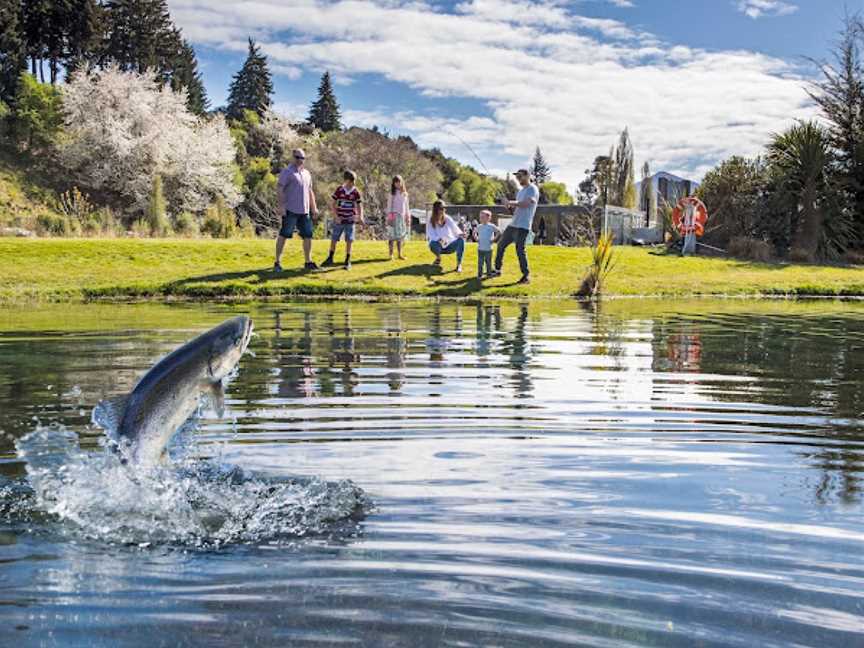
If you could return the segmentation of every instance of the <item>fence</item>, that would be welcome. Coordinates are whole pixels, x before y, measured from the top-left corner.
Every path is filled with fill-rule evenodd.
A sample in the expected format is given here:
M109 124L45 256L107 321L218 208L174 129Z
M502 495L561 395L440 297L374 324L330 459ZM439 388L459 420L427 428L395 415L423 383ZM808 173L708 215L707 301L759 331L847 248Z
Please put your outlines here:
M592 225L593 217L591 211L583 206L571 205L538 205L535 219L536 243L550 245L576 245L579 232ZM493 213L492 222L507 226L513 215L500 205L447 205L447 213L458 222L462 220L469 224L479 220L480 211L487 210ZM425 216L422 220L423 226L431 213L431 205L427 205Z
M579 205L538 205L534 226L537 236L535 240L538 244L570 246L584 244L590 233L611 232L616 245L628 245L635 242L654 243L662 241L663 237L662 225L656 223L648 225L645 212L612 206L605 207L601 213ZM458 222L462 220L468 224L479 220L479 213L484 210L492 211L494 223L507 226L513 216L500 205L448 205L447 213ZM431 205L428 205L424 216L415 219L415 231L424 228L431 212Z

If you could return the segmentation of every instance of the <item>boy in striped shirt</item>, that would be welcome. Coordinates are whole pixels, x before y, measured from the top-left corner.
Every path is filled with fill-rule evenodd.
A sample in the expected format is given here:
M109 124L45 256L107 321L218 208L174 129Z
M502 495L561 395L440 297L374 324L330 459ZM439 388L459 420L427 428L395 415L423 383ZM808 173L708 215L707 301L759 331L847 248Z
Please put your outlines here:
M355 185L356 177L354 171L346 170L343 175L344 183L337 188L332 197L335 220L332 226L331 239L331 246L328 258L324 261L324 266L332 266L334 262L334 256L338 241L344 236L346 244L346 253L344 268L349 271L351 267L351 250L355 235L355 223L364 224L361 194Z

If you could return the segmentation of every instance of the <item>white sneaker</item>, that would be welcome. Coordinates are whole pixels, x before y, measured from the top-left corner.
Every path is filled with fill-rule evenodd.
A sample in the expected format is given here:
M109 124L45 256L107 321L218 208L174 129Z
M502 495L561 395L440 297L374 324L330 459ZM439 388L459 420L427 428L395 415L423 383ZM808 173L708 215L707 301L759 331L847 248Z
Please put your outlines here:
M456 273L462 273L462 264L458 264L456 268Z

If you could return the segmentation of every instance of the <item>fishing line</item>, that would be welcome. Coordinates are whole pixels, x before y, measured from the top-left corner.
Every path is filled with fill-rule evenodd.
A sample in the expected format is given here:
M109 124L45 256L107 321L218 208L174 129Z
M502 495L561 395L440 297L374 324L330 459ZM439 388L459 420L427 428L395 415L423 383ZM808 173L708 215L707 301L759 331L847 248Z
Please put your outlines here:
M493 175L473 147L460 136L450 129L444 128L443 131L448 134L451 135L461 142L472 154L480 164L488 177L493 178ZM498 200L500 204L505 205L509 199L502 187L500 182L494 182L498 188L496 195L496 200Z

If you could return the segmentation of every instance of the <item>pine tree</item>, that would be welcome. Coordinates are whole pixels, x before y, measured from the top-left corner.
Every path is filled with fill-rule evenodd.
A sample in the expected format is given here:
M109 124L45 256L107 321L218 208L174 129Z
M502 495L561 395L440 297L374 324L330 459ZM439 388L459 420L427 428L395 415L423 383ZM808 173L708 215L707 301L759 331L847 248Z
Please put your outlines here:
M83 68L90 69L99 63L101 56L101 49L103 34L103 14L101 6L97 4L96 0L71 0L71 14L69 18L66 49L64 62L67 73Z
M539 148L537 146L530 172L533 179L536 184L540 185L551 179L551 171L542 154Z
M192 113L198 115L204 115L209 110L209 103L204 86L201 73L198 69L198 63L194 50L188 41L182 39L182 45L173 66L171 85L172 89L177 90L185 87L187 94L187 105Z
M864 47L864 22L859 14L846 16L839 41L832 49L833 62L819 64L822 79L813 81L807 92L819 107L829 126L832 144L836 152L837 166L836 173L849 209L853 215L857 245L864 243L864 57L861 52Z
M322 77L318 90L318 99L312 104L308 121L314 126L323 132L338 131L342 129L340 110L333 90L329 72L325 72Z
M23 34L19 20L19 0L0 0L0 101L9 103L14 95L20 73L26 66Z
M244 110L252 110L261 117L269 110L272 105L273 84L266 57L261 52L254 40L250 37L248 43L248 56L242 68L234 77L230 86L227 111L230 118L241 119Z
M172 64L180 48L181 43L177 31L174 27L165 0L109 0L106 4L106 62L116 63L121 70L142 72L154 70L162 83L170 81Z
M30 61L31 73L44 83L44 70L42 64L47 50L46 37L48 32L49 16L51 8L51 0L28 0L21 4L20 22L25 44L25 52Z

